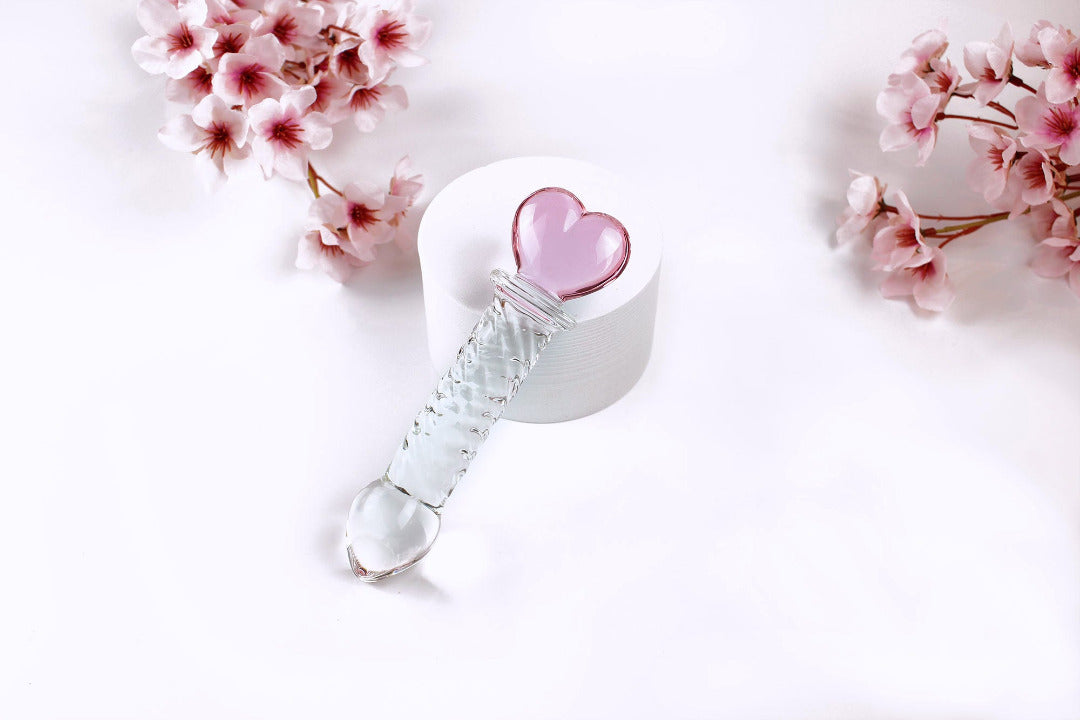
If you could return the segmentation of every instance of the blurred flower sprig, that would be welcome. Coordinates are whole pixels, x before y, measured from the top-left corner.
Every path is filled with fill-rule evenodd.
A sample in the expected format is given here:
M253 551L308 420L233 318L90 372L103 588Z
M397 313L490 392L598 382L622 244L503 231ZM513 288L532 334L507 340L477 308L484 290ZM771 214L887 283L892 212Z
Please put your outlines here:
M877 100L877 112L888 121L879 141L883 152L916 147L918 165L924 165L936 146L939 124L948 121L966 122L973 158L967 172L968 185L983 198L991 212L964 215L915 212L903 190L887 193L885 184L877 177L854 172L847 194L848 206L838 220L837 239L840 244L860 238L872 238L870 252L876 269L885 274L880 290L885 297L910 297L920 308L943 311L956 296L947 268L946 246L994 223L1024 218L1036 244L1031 268L1041 277L1064 278L1073 292L1080 296L1080 243L1076 221L1080 187L1080 39L1066 27L1042 20L1031 28L1027 38L1017 43L1008 24L993 41L966 44L962 64L972 78L965 82L960 70L945 55L949 43L944 31L934 29L919 35L904 53ZM1007 102L1003 93L1009 88L1021 97L1013 103ZM1024 80L1018 70L1032 77Z
M131 48L136 62L149 73L167 75L166 98L187 107L160 130L159 137L167 147L194 154L199 173L210 188L218 186L244 162L256 162L267 179L277 176L308 185L313 197L306 228L299 241L297 266L309 269L320 268L342 283L358 268L375 261L377 247L402 236L402 221L424 187L421 176L413 172L407 157L400 161L388 183L382 185L362 180L336 187L312 165L309 153L329 147L336 124L351 119L362 133L372 132L387 113L407 108L405 89L388 81L397 67L415 67L426 62L417 52L430 34L430 22L414 13L412 0L399 0L388 6L350 0L138 0L137 17L145 33Z

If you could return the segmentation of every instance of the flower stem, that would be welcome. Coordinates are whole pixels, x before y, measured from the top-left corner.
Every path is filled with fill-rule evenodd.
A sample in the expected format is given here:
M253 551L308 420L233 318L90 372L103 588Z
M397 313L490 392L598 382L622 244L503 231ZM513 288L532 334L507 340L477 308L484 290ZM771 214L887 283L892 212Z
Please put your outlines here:
M936 120L953 119L967 120L991 125L1013 130L1017 130L1018 126L1013 124L1005 123L981 117L966 115L940 113L936 116Z
M1015 122L1016 118L1014 113L999 102L992 101L987 104L988 108L998 111ZM956 97L970 99L974 99L973 95L957 93L954 93L953 97Z
M316 198L320 197L319 186L320 183L327 189L340 196L343 194L333 186L333 185L317 172L313 165L309 163L307 176L308 185L313 194Z
M944 240L937 247L943 248L954 240L974 232L987 225L1010 218L1010 213L1006 211L988 215L976 221L936 228L929 228L923 232L928 237L934 237ZM1080 189L1061 195L1059 200L1066 201L1080 197ZM928 219L936 216L919 215L923 219ZM1027 214L1031 211L1030 207L1021 214Z
M989 224L1009 218L1010 212L1001 212L986 216L976 221L947 226L935 229L935 235L943 233L947 234L956 231L965 231L974 230ZM919 216L922 217L930 217L928 216Z
M1037 94L1037 90L1025 82L1020 78L1014 74L1012 74L1009 79L1009 83L1016 86L1026 90L1033 94Z
M989 213L987 214L964 216L954 216L927 214L919 215L923 219L942 221L963 221L982 220L998 214L996 213Z
M359 37L361 36L357 33L348 29L335 24L327 25L325 29L332 30L344 33L353 37Z
M963 236L977 231L982 226L975 226L957 233L947 238L937 246L939 249L943 248L953 241Z
M998 111L1005 115L1015 122L1016 118L1015 114L1010 110L1001 104L995 101L990 102L987 106Z
M995 214L983 214L964 216L936 215L937 214L923 214L919 213L919 218L930 220L944 221L948 220L955 221L967 221L984 219ZM898 209L894 206L888 204L881 201L881 209L887 212L898 213Z

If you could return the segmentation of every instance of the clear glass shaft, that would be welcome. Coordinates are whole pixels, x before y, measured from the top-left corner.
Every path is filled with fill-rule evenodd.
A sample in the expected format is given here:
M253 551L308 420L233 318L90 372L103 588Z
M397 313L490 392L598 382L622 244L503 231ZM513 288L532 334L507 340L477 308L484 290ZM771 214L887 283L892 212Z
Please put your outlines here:
M492 304L487 308L405 436L385 474L362 491L353 502L345 532L351 567L360 579L374 580L408 568L427 553L440 527L439 512L543 350L554 334L573 325L573 320L561 310L561 301L524 279L497 270L491 274L496 291Z

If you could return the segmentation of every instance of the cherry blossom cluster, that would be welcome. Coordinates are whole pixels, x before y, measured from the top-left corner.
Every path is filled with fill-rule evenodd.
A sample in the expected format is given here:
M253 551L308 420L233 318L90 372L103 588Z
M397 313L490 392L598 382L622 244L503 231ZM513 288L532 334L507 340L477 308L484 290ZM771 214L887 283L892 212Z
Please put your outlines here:
M949 41L942 30L931 30L916 37L877 98L877 110L888 122L879 139L882 151L894 151L915 146L918 165L923 165L934 150L941 122L960 121L968 124L969 143L975 155L967 172L968 184L994 212L969 215L917 214L901 190L886 195L884 184L876 177L855 173L847 194L848 205L839 220L838 243L861 237L872 238L871 256L876 269L886 274L880 289L885 297L911 297L921 309L943 311L955 296L946 265L946 246L991 224L1024 217L1037 245L1032 262L1034 272L1048 278L1065 278L1071 290L1080 297L1080 241L1075 220L1080 209L1069 203L1080 198L1080 39L1066 27L1042 21L1032 27L1027 38L1017 42L1007 24L993 41L968 43L963 50L963 65L972 78L966 82L959 69L945 56ZM1036 77L1032 83L1020 78L1017 71ZM1020 96L1012 104L1005 98Z
M167 75L166 98L185 106L185 111L168 122L158 136L170 148L194 154L197 167L209 186L214 188L250 159L260 167L266 179L277 176L307 184L314 196L307 227L300 240L296 265L306 269L320 268L342 283L358 268L375 261L377 247L400 237L402 220L422 189L422 177L412 172L407 156L399 163L387 187L358 181L337 189L309 161L310 152L328 147L336 124L351 119L362 133L372 132L387 113L407 107L405 90L388 82L396 67L416 67L426 61L416 52L429 36L430 22L414 13L412 0L400 0L385 6L351 0L138 0L137 19L146 33L132 46L133 57L146 72Z

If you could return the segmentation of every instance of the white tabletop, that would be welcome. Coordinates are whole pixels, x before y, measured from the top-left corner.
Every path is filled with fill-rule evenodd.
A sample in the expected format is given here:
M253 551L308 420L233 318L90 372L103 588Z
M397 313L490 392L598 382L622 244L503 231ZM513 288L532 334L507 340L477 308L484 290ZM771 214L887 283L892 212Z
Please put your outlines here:
M341 548L342 523L352 494L381 471L431 386L416 258L389 252L345 287L292 267L307 200L304 187L243 176L217 195L204 194L190 158L162 147L154 135L166 117L161 78L144 75L128 52L138 33L132 3L86 0L47 11L28 1L0 8L0 35L10 63L3 137L5 239L0 274L0 479L0 568L0 716L26 718L354 717L543 718L1076 718L1080 713L1080 301L1061 283L1038 279L1023 265L1032 244L1018 228L957 241L950 260L960 299L944 316L929 318L879 296L864 254L831 246L849 166L881 174L921 206L979 207L961 180L968 153L962 127L947 128L928 168L915 170L913 154L878 154L874 97L908 39L948 16L955 62L965 41L992 38L1005 19L1020 33L1041 16L1077 26L1076 2L746 3L585 0L419 3L434 22L429 66L400 73L413 105L367 138L345 130L322 161L333 179L385 178L406 151L428 178L427 198L463 171L517 154L581 157L651 187L667 231L654 359L638 387L612 407L584 420L553 426L500 424L446 509L443 537L415 571L373 587L352 578Z

